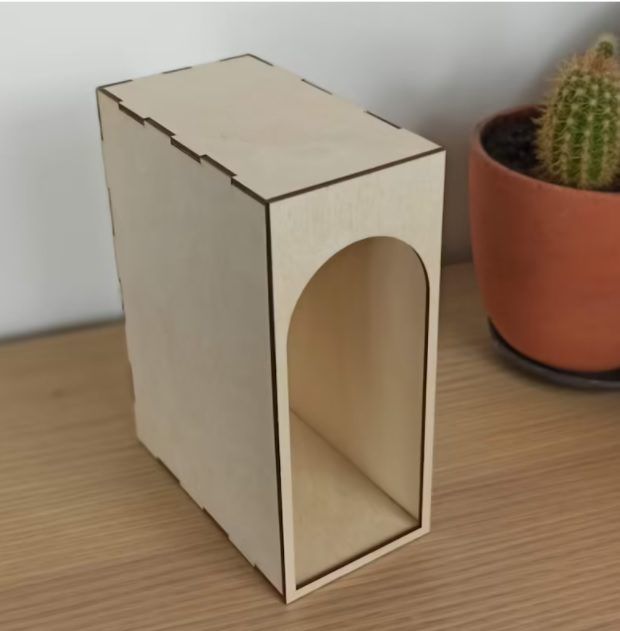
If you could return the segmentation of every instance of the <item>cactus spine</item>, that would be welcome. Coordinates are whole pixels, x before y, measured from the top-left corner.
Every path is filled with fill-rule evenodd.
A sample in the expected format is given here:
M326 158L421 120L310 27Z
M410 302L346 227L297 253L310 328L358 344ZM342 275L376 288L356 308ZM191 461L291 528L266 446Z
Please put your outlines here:
M581 56L569 60L560 71L538 124L536 145L543 178L562 185L591 190L602 190L610 188L620 175L620 69L616 55L617 47L614 38L610 36L602 36L594 47Z

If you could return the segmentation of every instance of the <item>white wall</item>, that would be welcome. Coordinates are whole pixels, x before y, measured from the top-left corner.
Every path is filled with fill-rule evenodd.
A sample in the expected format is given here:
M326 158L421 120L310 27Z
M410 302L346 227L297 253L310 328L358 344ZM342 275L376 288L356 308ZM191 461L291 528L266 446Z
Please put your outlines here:
M497 109L539 99L546 77L562 56L584 47L599 31L617 25L620 12L616 5L594 4L252 4L204 4L0 5L0 338L121 314L100 152L94 91L96 85L251 51L289 69L389 119L443 144L448 148L447 205L445 219L445 250L449 261L469 257L466 188L466 149L473 122Z

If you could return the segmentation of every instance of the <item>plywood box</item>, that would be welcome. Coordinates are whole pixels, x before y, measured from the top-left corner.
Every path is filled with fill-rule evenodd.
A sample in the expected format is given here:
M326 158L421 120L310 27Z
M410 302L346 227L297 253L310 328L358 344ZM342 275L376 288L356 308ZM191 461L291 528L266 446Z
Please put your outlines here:
M428 532L429 527L444 151L433 143L365 112L308 82L251 55L102 87L98 91L104 158L113 219L115 248L125 310L128 349L134 381L137 436L173 473L194 500L217 521L244 556L262 572L288 602Z

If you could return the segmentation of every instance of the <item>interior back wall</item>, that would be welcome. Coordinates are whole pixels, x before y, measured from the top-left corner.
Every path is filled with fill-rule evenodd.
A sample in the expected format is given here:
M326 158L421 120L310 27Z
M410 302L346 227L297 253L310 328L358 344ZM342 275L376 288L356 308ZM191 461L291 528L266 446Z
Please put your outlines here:
M466 160L468 139L475 121L499 109L539 99L547 77L563 56L582 48L601 31L619 22L620 9L614 4L345 4L48 4L0 5L0 138L0 338L120 316L121 309L100 147L94 89L98 85L251 51L377 113L448 147L444 240L445 261L465 260L470 256L467 215Z

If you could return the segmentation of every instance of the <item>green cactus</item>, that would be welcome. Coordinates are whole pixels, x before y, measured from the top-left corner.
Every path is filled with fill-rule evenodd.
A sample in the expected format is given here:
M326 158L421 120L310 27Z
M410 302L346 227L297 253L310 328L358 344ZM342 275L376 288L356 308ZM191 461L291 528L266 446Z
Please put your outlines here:
M602 36L594 47L581 56L569 60L560 71L541 117L537 120L538 126L536 141L537 156L540 163L542 177L552 182L581 189L598 190L608 189L615 184L620 174L620 67L616 56L617 48L615 39L610 36Z

